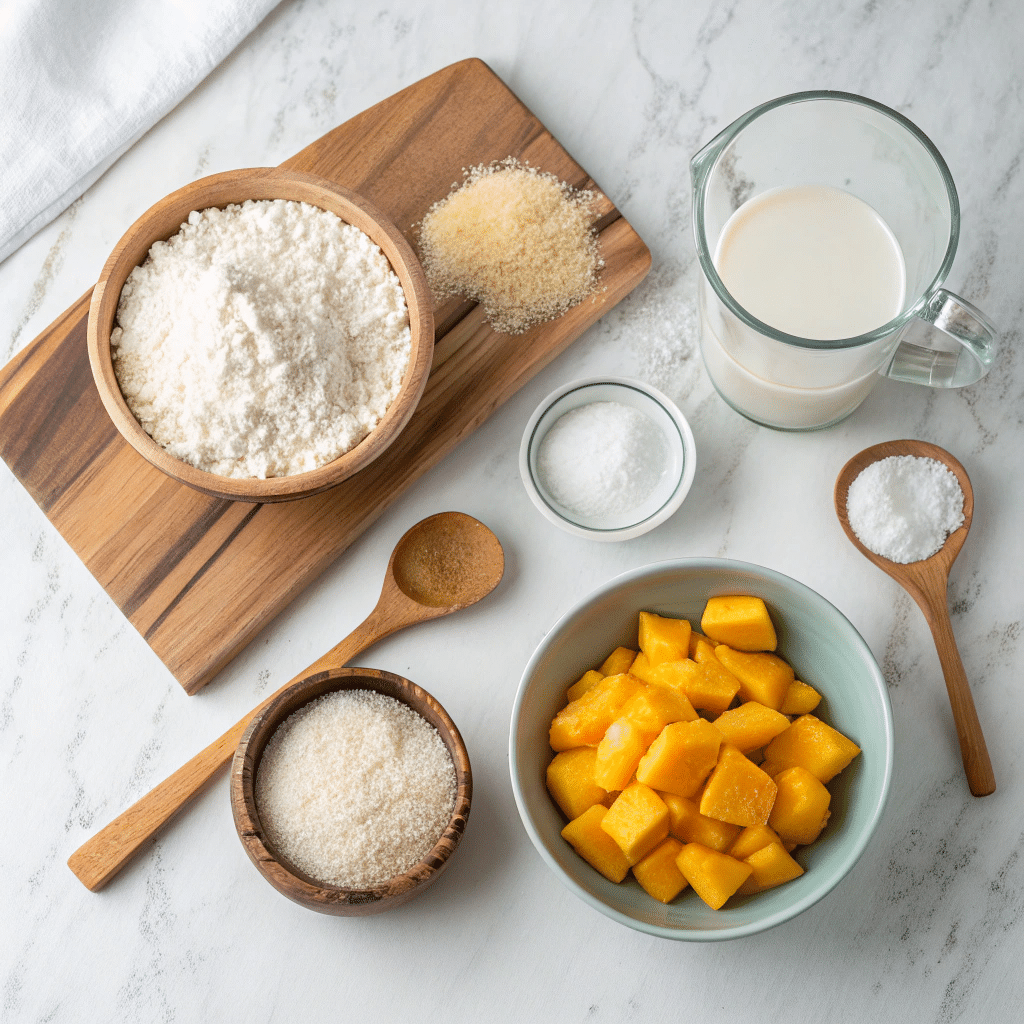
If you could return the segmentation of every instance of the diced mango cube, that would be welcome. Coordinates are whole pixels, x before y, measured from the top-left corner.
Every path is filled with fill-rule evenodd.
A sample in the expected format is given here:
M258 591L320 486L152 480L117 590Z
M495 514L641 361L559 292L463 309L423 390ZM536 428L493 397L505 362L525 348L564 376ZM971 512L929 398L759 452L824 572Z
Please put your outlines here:
M639 618L638 645L652 666L668 661L680 660L687 657L691 627L689 621L685 619L663 617L652 612L640 611Z
M736 839L741 827L702 815L695 800L666 793L659 793L669 810L669 833L684 843L695 842L719 852L726 852Z
M821 694L813 687L799 680L795 679L790 685L780 709L781 713L788 715L800 715L808 713L814 710L821 700Z
M611 723L597 748L594 769L594 781L606 791L623 790L633 777L639 762L646 751L649 743L649 736L628 718L620 717Z
M649 895L663 903L669 903L688 885L675 860L683 846L677 839L669 837L631 868L634 875L641 886Z
M745 894L767 890L798 877L804 873L804 869L784 848L780 842L776 841L765 846L746 857L743 861L753 869L750 878L740 887L739 892Z
M698 649L702 646L707 646L712 652L715 644L702 634L692 629L688 645L688 655L690 659L697 660L696 656Z
M721 644L727 644L733 649L743 651L775 651L777 644L776 632L763 599L751 596L721 596L709 599L701 620L701 628L704 634Z
M624 788L601 821L601 827L617 844L631 866L635 864L650 852L668 836L668 809L656 792L640 782L635 782Z
M630 865L618 845L600 826L610 810L600 805L594 805L563 828L561 834L588 863L612 882L621 882L629 871Z
M674 662L667 662L651 669L648 681L653 684L666 686L684 693L696 709L718 714L727 709L740 689L740 683L716 661L702 664L689 660L681 660Z
M567 693L567 702L571 703L572 701L576 700L600 681L604 676L599 671L591 669L586 672L578 681L568 688Z
M725 645L715 647L715 657L740 682L739 695L742 701L754 700L774 710L779 709L795 677L793 669L779 657L770 653L750 653L739 651Z
M860 751L859 747L851 740L835 729L810 714L806 714L793 721L789 728L777 736L765 749L764 769L773 775L789 767L798 766L805 768L825 784L846 767Z
M715 719L714 725L723 735L725 740L745 754L765 745L790 726L790 720L784 715L755 701L747 701L738 707L724 712Z
M630 720L646 735L648 744L659 735L665 725L678 721L694 721L699 716L683 692L660 686L646 686L633 695L623 706L620 711L620 717Z
M732 746L723 745L717 764L706 784L699 805L700 812L709 817L743 826L767 823L776 797L777 787L773 779Z
M655 789L688 797L694 794L717 762L722 737L712 724L703 719L668 724L650 746L647 752L641 759L636 771L637 780Z
M752 867L726 854L715 851L695 842L684 845L677 858L677 865L688 883L707 905L716 910L721 908L726 902L752 874Z
M572 821L590 807L603 802L608 793L594 781L594 768L598 750L593 747L582 747L557 753L547 768L546 777L548 791L567 818Z
M810 772L801 767L796 766L784 770L775 776L778 793L768 823L783 842L804 845L815 842L830 817L829 805L831 796L826 786Z
M630 674L648 683L654 682L654 669L645 653L641 651L635 657L628 670Z
M637 652L625 647L616 647L598 669L604 676L620 674L627 672L634 659Z
M550 746L557 751L567 750L582 746L596 746L624 703L644 684L639 680L627 674L607 676L577 699L558 712L551 724L549 735Z
M779 837L770 826L761 824L745 827L726 852L740 860L744 860L753 853L772 843L776 843L781 841Z

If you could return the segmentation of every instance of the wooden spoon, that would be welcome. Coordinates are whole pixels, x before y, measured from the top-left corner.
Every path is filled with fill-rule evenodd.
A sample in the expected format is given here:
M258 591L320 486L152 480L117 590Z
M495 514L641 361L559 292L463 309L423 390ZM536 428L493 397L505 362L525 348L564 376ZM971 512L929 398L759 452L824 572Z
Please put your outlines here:
M391 555L378 604L355 631L265 700L220 737L83 844L67 861L72 871L92 892L101 889L171 818L208 785L229 762L251 719L293 682L322 670L340 668L375 642L409 625L446 615L480 601L496 587L504 573L504 553L498 540L484 524L458 511L436 514L416 524L400 540Z
M947 592L949 571L964 543L971 524L974 503L972 487L966 470L953 456L939 446L916 440L897 440L874 445L854 456L841 470L835 483L834 502L840 523L854 545L861 553L895 580L912 596L923 612L931 630L945 679L957 732L965 771L971 793L977 797L995 792L996 782L979 720L953 633L948 608ZM847 498L850 485L867 466L881 459L906 455L935 459L943 464L956 476L964 496L963 524L948 536L941 549L927 559L905 564L897 563L876 554L863 545L850 526L847 514Z

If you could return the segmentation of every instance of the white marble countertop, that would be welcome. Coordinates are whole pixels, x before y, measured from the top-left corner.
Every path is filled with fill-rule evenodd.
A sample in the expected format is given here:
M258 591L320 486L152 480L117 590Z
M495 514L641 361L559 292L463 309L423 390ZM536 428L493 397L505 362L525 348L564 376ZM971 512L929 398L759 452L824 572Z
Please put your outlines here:
M1021 518L1024 507L1024 394L1022 261L1024 210L1024 12L1010 0L923 5L824 2L472 3L362 5L314 0L283 3L201 87L150 132L64 214L0 266L0 363L10 359L90 286L122 230L155 200L189 180L221 169L277 163L367 106L451 62L474 55L485 59L605 189L653 250L650 278L405 495L201 694L188 697L1 463L0 620L0 1019L15 1022L258 1020L668 1020L732 1021L748 1013L794 1020L943 1022L1015 1019L1024 990L1017 959L1024 943L1021 748L1024 706L1014 692L1024 669ZM898 747L887 814L862 860L827 900L760 937L712 945L666 942L609 922L560 886L533 848L517 816L506 765L509 713L523 667L547 628L583 594L624 570L669 557L729 556L770 566L818 590L849 617L873 649L890 686ZM688 160L703 142L759 101L809 87L864 93L909 115L944 153L960 191L963 231L949 286L985 309L1003 331L1003 352L980 385L945 393L883 381L850 420L823 432L787 435L758 427L731 412L712 390L695 348L695 259L690 226ZM353 628L374 602L391 545L418 518L450 507L488 523L507 548L507 579L481 606L380 643L360 660L411 677L436 695L459 724L473 755L475 794L469 830L446 875L412 904L379 918L335 919L307 912L270 889L247 860L233 827L223 778L100 895L86 892L64 863L83 840ZM698 451L697 479L681 511L651 535L616 546L573 539L546 522L530 504L517 476L518 437L539 399L566 380L597 373L638 376L670 392L692 423ZM944 445L966 465L976 491L974 526L950 579L954 624L1000 786L982 801L968 795L936 654L923 618L909 598L847 543L832 510L832 481L847 458L869 444L906 436Z

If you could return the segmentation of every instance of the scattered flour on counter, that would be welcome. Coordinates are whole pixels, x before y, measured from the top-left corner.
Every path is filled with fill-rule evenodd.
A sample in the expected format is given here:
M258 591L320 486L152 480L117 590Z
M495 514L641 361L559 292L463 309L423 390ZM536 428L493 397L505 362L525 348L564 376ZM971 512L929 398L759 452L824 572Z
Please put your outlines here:
M963 493L955 476L938 460L911 456L892 456L872 463L861 472L849 487L847 498L847 515L851 527L862 544L876 554L895 562L903 564L919 561L936 553L949 535L963 523Z
M386 257L363 231L310 204L281 200L264 200L192 212L177 234L153 245L146 261L131 272L121 293L111 345L115 374L130 409L153 439L176 457L204 471L228 477L262 478L293 475L323 466L351 449L377 425L398 393L410 356L411 338L404 292Z

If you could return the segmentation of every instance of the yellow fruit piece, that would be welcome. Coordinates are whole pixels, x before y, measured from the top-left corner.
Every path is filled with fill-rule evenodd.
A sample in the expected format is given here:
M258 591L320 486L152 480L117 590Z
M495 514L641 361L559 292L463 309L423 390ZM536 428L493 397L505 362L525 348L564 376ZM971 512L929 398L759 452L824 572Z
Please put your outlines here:
M710 642L706 636L692 629L691 630L690 638L688 644L688 655L690 659L696 660L696 655L698 648L702 645L707 645L713 653L714 642Z
M718 715L729 707L740 688L740 683L716 661L700 664L690 660L663 663L650 671L648 682L678 690L686 695L694 708Z
M743 826L767 823L776 798L777 786L773 779L732 746L723 745L717 764L704 789L699 806L700 812L709 817Z
M628 670L630 674L648 683L655 681L655 673L654 669L646 655L642 651L637 653Z
M726 854L715 851L696 843L685 844L677 859L677 865L684 877L706 904L716 910L720 909L726 902L752 874L752 867Z
M702 718L690 721L668 724L650 746L647 752L641 759L636 770L637 780L655 789L687 797L694 795L717 762L722 736L712 724Z
M719 852L726 852L736 839L741 827L701 815L696 800L665 793L659 793L669 810L669 834L685 843L695 842Z
M744 859L744 863L750 866L752 870L751 877L737 890L742 894L758 892L772 888L798 877L804 873L804 869L793 859L780 842L776 841L754 852Z
M549 793L569 820L575 819L590 807L605 800L608 792L594 782L594 768L598 749L591 747L582 747L557 753L547 768L546 780Z
M660 686L646 686L633 695L623 706L620 712L620 717L630 720L646 735L648 744L661 733L664 726L679 721L692 721L698 718L697 713L684 693Z
M720 645L715 648L715 658L740 682L739 695L741 701L756 701L774 710L779 709L795 677L793 669L782 659L771 653L748 653L736 650L726 645Z
M625 788L609 809L601 822L601 828L615 841L630 865L634 865L661 843L668 835L668 808L653 789L636 781Z
M582 746L597 746L621 707L644 683L626 673L606 677L577 699L561 710L552 722L549 732L549 743L556 752Z
M786 715L800 715L808 713L814 710L821 700L821 694L810 685L795 679L790 685L779 711Z
M576 700L605 677L599 671L591 669L587 671L577 682L568 688L567 693L567 702L571 703L572 701Z
M722 733L725 740L745 754L765 745L790 726L790 720L784 715L755 701L747 701L738 707L724 712L715 719L715 727Z
M688 620L683 619L663 617L652 612L640 611L639 618L638 645L653 667L667 661L679 660L687 657L691 626Z
M735 650L751 652L775 651L777 644L776 633L765 604L760 598L739 595L709 598L701 620L701 630L710 638L721 644L726 644Z
M563 828L561 834L588 863L612 882L621 882L629 871L630 865L617 844L600 826L610 810L600 805L594 805Z
M779 837L769 825L754 825L744 828L726 852L739 860L745 860L753 853L773 843L781 842Z
M796 766L805 768L824 784L843 770L861 750L852 740L812 715L808 714L798 718L765 748L764 770L773 776L784 769Z
M649 743L649 736L628 718L620 717L611 723L597 748L594 769L594 781L606 791L623 790L632 778L639 762L646 751Z
M598 669L604 676L626 673L633 661L637 652L625 647L617 647L605 660Z
M814 842L822 831L830 815L830 792L812 773L801 767L791 767L774 776L778 792L768 823L784 843L804 845Z
M632 871L638 882L649 895L663 903L669 903L688 885L675 860L682 848L682 843L671 837L666 839L650 853L633 866Z

